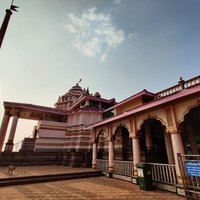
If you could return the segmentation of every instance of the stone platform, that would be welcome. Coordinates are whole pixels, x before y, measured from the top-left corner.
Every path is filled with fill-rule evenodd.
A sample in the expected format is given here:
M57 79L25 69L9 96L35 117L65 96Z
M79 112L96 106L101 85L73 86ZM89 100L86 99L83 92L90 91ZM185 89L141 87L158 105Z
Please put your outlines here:
M93 178L89 178L70 180L57 181L53 182L39 183L23 185L4 187L0 188L0 194L1 200L13 199L18 200L79 200L85 199L86 200L98 200L102 199L115 200L120 200L124 199L129 200L133 199L136 200L163 200L161 199L170 200L182 200L186 199L175 194L167 192L160 190L146 191L140 190L139 186L125 181L110 178L102 177L95 177ZM0 167L0 178L14 177L18 177L34 175L44 175L62 173L72 173L79 172L94 171L93 169L87 168L73 168L62 166L37 166L31 167L27 166L25 167L18 167L12 176L8 175L6 167Z

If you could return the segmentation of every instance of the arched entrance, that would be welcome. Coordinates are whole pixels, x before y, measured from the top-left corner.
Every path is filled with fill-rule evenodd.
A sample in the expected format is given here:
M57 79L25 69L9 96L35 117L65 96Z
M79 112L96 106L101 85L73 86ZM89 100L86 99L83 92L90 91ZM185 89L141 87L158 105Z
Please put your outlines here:
M97 144L97 159L101 159L108 160L108 142L106 137L106 133L105 131L101 131L98 135L97 140L98 141Z
M200 154L200 105L196 107L191 109L190 110L186 115L185 114L184 121L181 123L182 137L185 149L186 154Z
M132 147L132 141L130 137L129 138L129 133L126 127L122 126L119 126L115 132L114 137L114 150L115 160L127 161L131 161L133 160Z
M149 119L145 121L144 122L141 127L140 132L140 145L142 156L141 154L142 161L148 162L163 163L168 163L166 148L165 143L164 132L164 128L161 122L153 118L154 119Z

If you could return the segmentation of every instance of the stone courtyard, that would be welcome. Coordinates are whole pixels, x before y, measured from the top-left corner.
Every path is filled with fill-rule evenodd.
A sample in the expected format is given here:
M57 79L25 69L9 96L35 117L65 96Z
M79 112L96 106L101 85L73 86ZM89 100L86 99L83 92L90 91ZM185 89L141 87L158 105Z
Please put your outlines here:
M168 200L181 200L185 199L185 198L172 193L160 190L146 191L140 190L139 186L125 181L110 178L102 177L96 177L94 178L88 178L69 180L51 182L32 184L2 187L0 189L0 199L3 200L11 199L18 200L64 200L69 199L75 200L90 199L95 200L106 199L110 200L112 199L116 200L127 199L141 200L144 199L148 200L150 199L159 200L163 199ZM6 167L0 167L0 178L13 177L17 177L24 176L61 173L71 173L85 171L92 171L92 169L86 168L73 168L61 166L36 166L32 167L26 166L28 167L17 167L16 170L12 176L8 175Z

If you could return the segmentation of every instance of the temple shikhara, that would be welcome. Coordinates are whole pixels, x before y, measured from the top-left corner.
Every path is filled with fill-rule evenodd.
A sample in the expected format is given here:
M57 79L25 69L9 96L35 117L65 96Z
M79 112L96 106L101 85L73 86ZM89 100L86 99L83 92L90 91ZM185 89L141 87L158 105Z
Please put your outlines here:
M181 170L180 155L200 155L200 76L188 80L184 80L181 78L177 84L171 87L155 93L145 90L131 96L118 103L114 99L108 99L102 98L98 91L92 95L88 89L82 89L79 82L74 86L65 94L59 97L53 107L47 107L25 103L8 102L4 102L4 108L5 112L3 118L0 131L0 148L2 152L0 156L1 164L11 162L29 164L37 163L42 164L41 156L49 164L54 163L72 166L87 166L102 170L109 176L121 178L137 184L138 173L137 164L142 162L152 164L152 177L154 184L158 187L174 192L181 193L181 185L183 182L181 174ZM19 152L13 152L15 132L17 127L17 123L19 118L30 120L37 120L38 124L34 127L33 136L30 138L25 138ZM11 132L7 133L7 127L12 117ZM6 134L8 135L8 140L5 142ZM21 159L27 155L28 156L26 160Z

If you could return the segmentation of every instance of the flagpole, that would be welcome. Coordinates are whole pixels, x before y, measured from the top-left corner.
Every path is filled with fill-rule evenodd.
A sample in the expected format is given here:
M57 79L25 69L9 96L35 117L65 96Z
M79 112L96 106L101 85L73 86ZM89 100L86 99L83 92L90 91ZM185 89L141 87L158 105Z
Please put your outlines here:
M19 7L14 5L13 4L14 0L12 0L11 4L10 9L6 9L6 13L1 27L0 32L0 50L1 48L5 34L9 23L10 18L12 14L12 10L14 11L18 11L15 9Z

